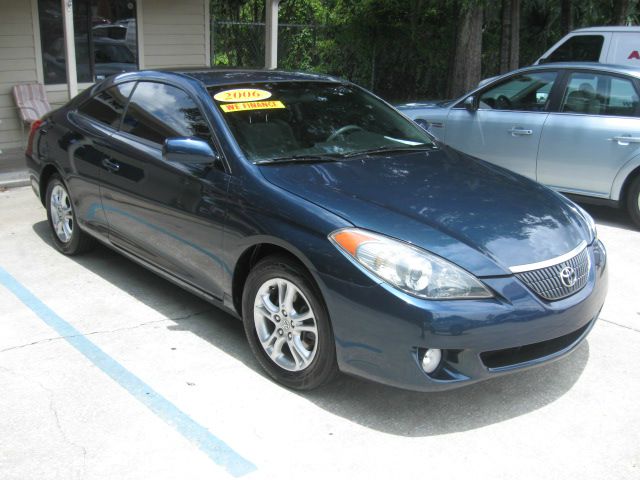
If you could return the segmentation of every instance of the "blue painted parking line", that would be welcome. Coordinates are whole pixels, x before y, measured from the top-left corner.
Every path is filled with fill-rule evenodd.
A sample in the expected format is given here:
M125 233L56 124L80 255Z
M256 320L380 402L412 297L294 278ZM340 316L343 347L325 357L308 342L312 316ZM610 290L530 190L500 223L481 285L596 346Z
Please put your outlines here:
M78 330L59 316L0 266L0 283L11 292L26 306L77 350L134 397L164 421L175 429L185 438L191 442L234 477L239 477L256 470L256 466L236 452L225 443L199 424L132 373L88 339Z

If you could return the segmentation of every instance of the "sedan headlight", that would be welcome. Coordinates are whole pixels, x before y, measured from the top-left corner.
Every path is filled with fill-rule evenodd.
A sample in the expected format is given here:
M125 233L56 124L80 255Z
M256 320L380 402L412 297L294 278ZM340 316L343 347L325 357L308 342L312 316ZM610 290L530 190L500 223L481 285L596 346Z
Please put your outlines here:
M468 299L493 297L492 293L475 277L459 267L433 254L405 243L380 235L354 228L349 228L336 231L329 235L329 239L341 250L371 272L386 282L416 297L438 300L443 299Z

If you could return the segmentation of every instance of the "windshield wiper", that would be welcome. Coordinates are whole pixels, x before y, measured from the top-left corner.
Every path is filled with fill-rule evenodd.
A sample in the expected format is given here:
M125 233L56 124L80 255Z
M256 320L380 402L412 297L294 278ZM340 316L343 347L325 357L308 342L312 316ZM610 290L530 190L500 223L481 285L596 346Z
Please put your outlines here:
M432 144L423 144L425 145L411 146L405 146L401 147L389 146L375 148L367 150L352 152L344 155L344 158L350 158L360 156L372 155L384 153L403 152L412 152L430 150L434 149L435 146Z
M338 161L345 156L339 155L334 156L326 154L301 154L299 155L294 155L261 160L255 161L254 164L259 165L280 164L285 163L306 163L329 162L333 162Z

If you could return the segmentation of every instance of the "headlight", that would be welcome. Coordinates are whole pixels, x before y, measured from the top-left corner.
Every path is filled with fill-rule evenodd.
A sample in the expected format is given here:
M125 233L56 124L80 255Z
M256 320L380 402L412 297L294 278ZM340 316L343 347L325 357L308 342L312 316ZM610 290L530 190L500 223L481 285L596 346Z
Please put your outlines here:
M459 267L426 251L384 236L353 228L336 231L329 235L329 239L344 252L368 270L386 282L414 296L430 299L459 299L488 298L494 295L475 277Z

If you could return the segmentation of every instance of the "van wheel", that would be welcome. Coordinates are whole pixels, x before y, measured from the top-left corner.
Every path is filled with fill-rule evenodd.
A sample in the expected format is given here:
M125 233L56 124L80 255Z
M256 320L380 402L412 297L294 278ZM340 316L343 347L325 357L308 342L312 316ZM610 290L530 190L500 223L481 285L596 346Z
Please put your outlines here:
M326 307L313 281L303 267L289 257L282 255L275 255L261 259L251 271L244 287L242 305L244 329L253 354L266 372L279 383L291 388L301 390L311 390L329 382L337 372L335 344Z
M640 175L638 175L632 182L629 188L626 200L627 209L630 216L635 225L640 228Z
M47 219L50 227L54 244L58 250L67 255L75 255L89 250L95 246L96 241L87 234L81 231L76 221L76 217L71 198L67 188L59 175L55 174L51 176L47 185L46 200Z

